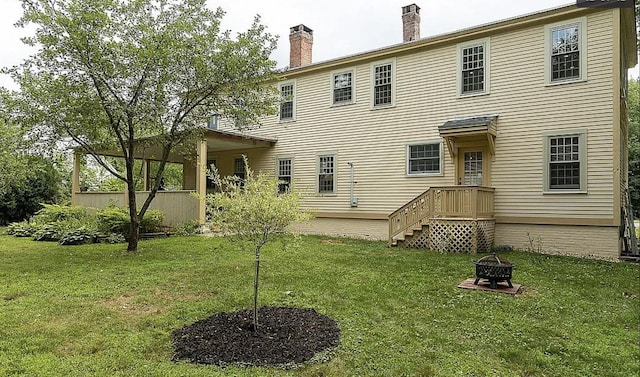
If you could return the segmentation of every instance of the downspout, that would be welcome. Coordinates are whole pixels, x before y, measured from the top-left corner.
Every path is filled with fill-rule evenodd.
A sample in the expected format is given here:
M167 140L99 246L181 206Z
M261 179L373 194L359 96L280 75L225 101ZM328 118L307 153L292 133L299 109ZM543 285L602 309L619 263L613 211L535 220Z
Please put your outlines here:
M354 180L354 166L353 162L347 162L347 163L350 167L350 206L353 207L357 207L358 205L358 200L354 195L354 186L356 182Z

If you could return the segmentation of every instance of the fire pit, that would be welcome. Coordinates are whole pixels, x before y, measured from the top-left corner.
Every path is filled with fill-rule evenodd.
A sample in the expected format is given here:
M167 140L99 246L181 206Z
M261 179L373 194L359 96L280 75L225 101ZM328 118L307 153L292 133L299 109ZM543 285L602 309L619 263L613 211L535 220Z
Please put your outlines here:
M504 259L500 258L494 254L492 255L486 256L478 260L473 262L476 266L476 277L474 285L478 285L479 279L485 279L489 281L491 289L497 289L497 283L500 282L507 281L509 288L514 288L511 282L512 274L512 270L515 265Z

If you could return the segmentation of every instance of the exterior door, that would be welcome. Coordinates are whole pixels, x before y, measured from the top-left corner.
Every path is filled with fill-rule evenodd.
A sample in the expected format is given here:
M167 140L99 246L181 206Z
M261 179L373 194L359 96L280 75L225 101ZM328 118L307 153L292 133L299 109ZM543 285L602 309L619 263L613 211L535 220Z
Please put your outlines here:
M459 150L458 159L458 176L457 183L460 185L489 186L489 165L488 156L484 148L464 148Z

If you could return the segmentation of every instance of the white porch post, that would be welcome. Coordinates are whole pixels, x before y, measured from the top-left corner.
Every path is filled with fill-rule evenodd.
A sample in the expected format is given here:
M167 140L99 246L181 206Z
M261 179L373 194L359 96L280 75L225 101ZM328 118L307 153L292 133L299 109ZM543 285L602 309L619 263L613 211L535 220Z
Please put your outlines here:
M79 152L74 150L73 159L72 185L71 190L71 201L72 205L77 205L77 194L80 190L80 176L81 162L84 155Z
M200 223L204 223L205 219L206 207L205 199L206 193L206 180L207 158L207 142L205 138L199 142L197 148L196 180L196 192L198 195L199 204L198 209L197 218Z
M144 191L149 191L150 189L149 179L150 173L150 165L148 160L144 159L142 161L143 183L144 181Z

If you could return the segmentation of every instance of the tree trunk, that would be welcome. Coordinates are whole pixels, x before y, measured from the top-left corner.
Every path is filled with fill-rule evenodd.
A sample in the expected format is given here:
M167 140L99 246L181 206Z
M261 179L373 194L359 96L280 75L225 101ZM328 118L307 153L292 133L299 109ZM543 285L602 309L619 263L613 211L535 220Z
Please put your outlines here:
M127 182L128 194L128 201L130 220L130 224L128 242L127 251L133 253L137 252L139 234L140 224L140 219L137 212L136 195L135 188L132 173L130 177L130 182ZM129 171L127 177L129 180Z
M258 327L258 316L257 312L258 308L258 292L259 276L260 254L260 250L261 246L257 246L255 252L255 269L254 288L254 292L253 315L253 331L257 333Z

